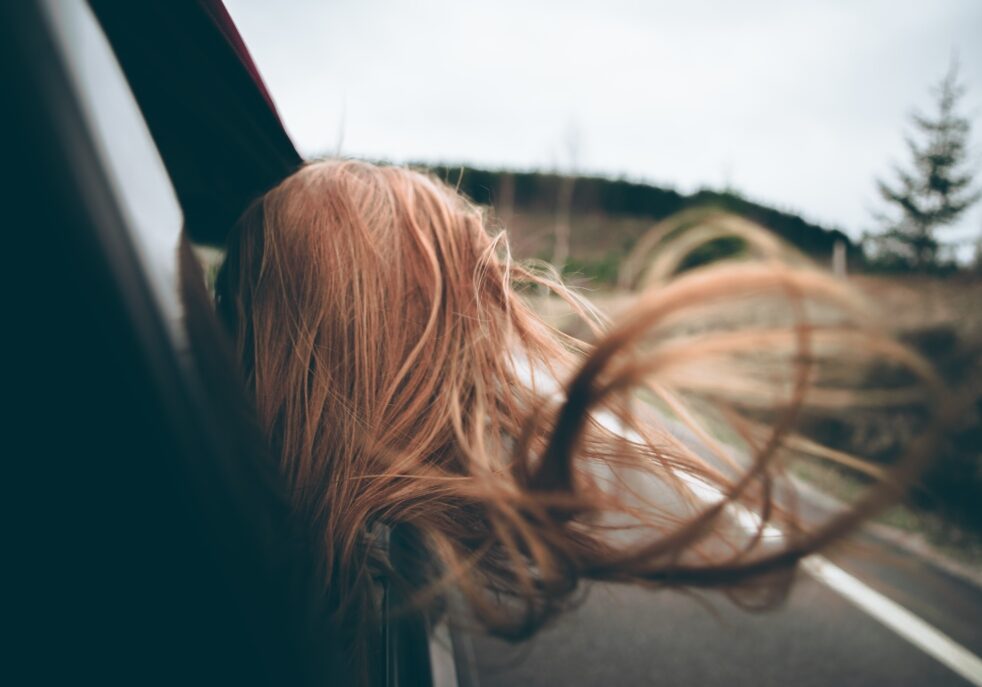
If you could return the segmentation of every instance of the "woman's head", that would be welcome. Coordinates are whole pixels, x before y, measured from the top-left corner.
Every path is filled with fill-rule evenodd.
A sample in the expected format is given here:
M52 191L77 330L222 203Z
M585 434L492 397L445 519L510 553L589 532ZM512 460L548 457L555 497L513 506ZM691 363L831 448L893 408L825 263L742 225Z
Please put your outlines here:
M473 503L510 489L510 448L538 398L528 380L529 364L553 375L570 362L568 346L545 328L513 290L512 278L537 278L511 262L503 236L488 233L485 212L433 177L405 169L348 161L326 161L308 165L263 196L247 212L235 230L216 286L220 312L233 334L262 427L268 432L298 507L323 532L328 576L336 570L337 560L354 561L361 555L361 541L372 522L405 523L479 542L483 525L474 525ZM474 544L456 540L449 546L471 548Z
M305 464L316 432L330 432L339 446L372 454L372 443L404 451L437 443L449 427L421 427L416 421L479 367L474 358L507 338L507 287L496 264L492 238L485 232L481 213L434 180L404 169L379 167L357 162L319 162L305 167L254 204L240 225L220 284L223 314L236 329L262 420L291 450L292 469L302 472L315 466Z
M534 284L551 288L585 316L587 309L567 288L512 261L504 234L490 232L484 211L432 176L404 169L347 161L310 163L255 202L234 229L216 288L220 312L234 337L246 381L299 513L319 539L325 583L344 597L366 584L370 559L369 533L375 524L411 527L434 564L435 578L452 581L484 624L505 634L521 635L537 627L584 578L723 587L784 569L848 529L885 499L887 486L826 525L805 533L772 499L793 422L820 375L821 362L857 352L904 360L929 384L932 377L919 361L875 334L834 319L820 322L805 318L813 302L848 312L853 302L842 284L809 267L776 266L770 238L759 242L769 263L699 269L644 292L626 318L589 345L550 328L531 310L519 289ZM741 331L711 326L747 299L787 300L789 323L778 325L769 316ZM691 419L708 405L720 409L746 453L740 459ZM742 531L725 507L732 502L757 513L756 525ZM770 522L784 527L786 537L777 544L762 536ZM667 426L693 425L697 439L686 442ZM763 406L773 408L771 429L762 428ZM743 222L738 229L751 244L757 234ZM705 486L718 495L705 501Z

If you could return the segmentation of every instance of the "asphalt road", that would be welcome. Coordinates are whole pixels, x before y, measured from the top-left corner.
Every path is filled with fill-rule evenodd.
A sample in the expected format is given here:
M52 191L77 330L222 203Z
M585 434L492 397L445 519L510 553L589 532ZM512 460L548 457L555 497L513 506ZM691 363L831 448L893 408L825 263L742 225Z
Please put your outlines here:
M937 686L982 684L982 588L866 528L828 558L835 567L855 578L859 593L850 597L846 585L820 581L802 569L785 603L770 611L754 614L740 609L719 593L684 594L594 583L587 591L585 601L527 642L515 646L474 632L454 632L457 675L462 687L666 685L735 686ZM815 496L800 501L802 517L824 519L830 505ZM974 683L954 670L952 664L964 665L966 656ZM893 612L878 614L885 602Z
M670 591L654 592L626 586L594 584L588 591L585 602L526 643L513 645L474 633L457 632L454 639L460 684L484 687L566 685L588 687L618 685L828 685L851 686L884 685L936 686L973 684L838 593L802 571L785 605L766 613L747 613L716 593L702 594L697 598ZM976 656L982 656L982 589L871 535L865 534L847 552L834 557L834 562L872 588L896 602Z

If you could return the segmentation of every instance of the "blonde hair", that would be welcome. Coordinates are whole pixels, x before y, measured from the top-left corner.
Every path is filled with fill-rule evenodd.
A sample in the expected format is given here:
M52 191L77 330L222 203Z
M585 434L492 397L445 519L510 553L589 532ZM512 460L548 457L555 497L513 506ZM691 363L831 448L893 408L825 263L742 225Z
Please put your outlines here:
M922 436L905 461L849 509L810 529L777 503L781 475L790 447L848 463L853 459L794 436L793 423L808 398L821 407L872 401L870 394L822 385L822 363L846 358L888 358L910 369L916 393L937 393L937 380L924 361L865 325L850 289L797 256L783 254L759 227L725 215L690 216L661 225L642 244L647 251L694 222L707 229L686 250L725 231L739 234L760 257L676 274L682 255L665 246L658 259L631 258L634 282L641 263L655 265L634 305L610 328L557 279L511 260L505 233L490 233L486 213L432 175L347 160L309 163L254 203L233 232L217 286L220 311L231 329L249 388L298 512L318 536L324 584L341 599L367 598L373 525L409 527L434 565L429 579L415 584L420 604L451 586L461 592L477 620L501 636L526 637L561 607L582 578L671 586L778 590L797 560L833 541L898 493L926 456L932 437ZM593 325L597 338L592 344L564 335L538 317L520 291L537 284L550 288ZM712 326L753 303L765 302L768 316L758 322ZM750 528L735 527L732 508L755 512ZM681 442L667 417L690 428L696 440ZM727 446L736 440L747 453L744 461ZM786 303L783 321L775 315L777 301Z

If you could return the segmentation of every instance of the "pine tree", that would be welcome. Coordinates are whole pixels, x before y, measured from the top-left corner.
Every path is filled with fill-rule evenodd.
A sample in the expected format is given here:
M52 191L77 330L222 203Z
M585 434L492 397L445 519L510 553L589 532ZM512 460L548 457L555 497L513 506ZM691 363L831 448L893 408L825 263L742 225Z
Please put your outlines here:
M937 230L956 221L982 194L972 188L973 174L968 165L970 121L958 112L958 105L966 89L958 82L958 62L953 60L947 74L934 89L936 100L936 115L926 116L915 112L911 117L917 136L907 136L906 141L912 163L909 169L896 168L897 183L891 184L877 179L877 189L893 215L884 212L878 215L884 229L880 235L872 237L882 261L902 264L912 269L921 270L936 266L940 242L936 235Z

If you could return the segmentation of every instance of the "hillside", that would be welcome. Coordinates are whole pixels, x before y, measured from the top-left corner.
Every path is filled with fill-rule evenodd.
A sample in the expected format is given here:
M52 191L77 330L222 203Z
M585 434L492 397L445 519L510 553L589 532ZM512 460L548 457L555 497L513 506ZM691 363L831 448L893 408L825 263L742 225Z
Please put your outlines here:
M863 260L859 247L840 231L809 223L797 215L752 202L735 193L704 190L691 194L627 180L598 177L564 177L554 173L489 170L463 166L422 166L454 185L477 203L494 206L497 217L509 230L514 250L519 257L551 258L557 212L562 209L560 199L566 194L570 228L570 254L568 270L581 271L602 282L612 281L621 258L631 249L638 238L657 221L682 210L714 207L746 217L768 228L818 261L829 261L836 240L845 244L849 261L855 266Z

